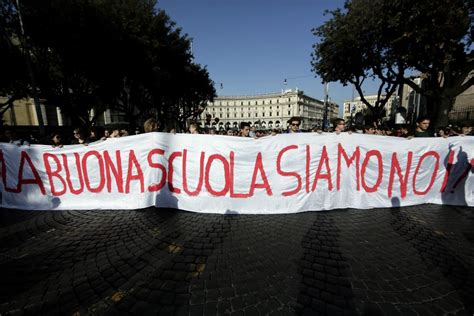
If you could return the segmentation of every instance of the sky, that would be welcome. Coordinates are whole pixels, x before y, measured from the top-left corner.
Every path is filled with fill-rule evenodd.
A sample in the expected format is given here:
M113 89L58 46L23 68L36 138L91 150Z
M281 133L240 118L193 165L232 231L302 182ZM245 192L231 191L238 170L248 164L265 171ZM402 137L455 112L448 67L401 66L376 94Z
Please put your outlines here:
M211 78L215 83L216 93L220 96L253 95L280 92L284 89L300 89L310 96L320 100L324 100L324 87L320 78L311 71L311 54L317 39L312 33L312 29L323 24L331 16L324 14L325 10L333 10L339 7L343 8L344 1L338 0L165 0L158 0L158 8L165 10L173 21L193 40L192 50L196 63L206 66ZM352 86L343 87L340 83L333 82L329 84L329 98L340 106L340 114L344 100L351 100L354 94ZM287 84L283 84L286 78ZM356 91L354 97L358 96Z

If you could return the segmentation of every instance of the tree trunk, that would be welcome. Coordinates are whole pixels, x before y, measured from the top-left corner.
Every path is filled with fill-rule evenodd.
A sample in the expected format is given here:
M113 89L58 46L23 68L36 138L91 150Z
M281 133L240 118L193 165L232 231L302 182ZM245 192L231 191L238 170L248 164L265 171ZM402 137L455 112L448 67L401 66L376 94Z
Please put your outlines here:
M377 122L381 121L384 115L384 108L382 107L375 107L375 106L370 108L372 116L372 118L373 122Z
M444 127L446 127L449 123L449 112L450 112L452 108L454 103L454 99L450 98L443 98L443 97L436 100L434 100L433 104L432 121L433 121L431 125L435 128Z

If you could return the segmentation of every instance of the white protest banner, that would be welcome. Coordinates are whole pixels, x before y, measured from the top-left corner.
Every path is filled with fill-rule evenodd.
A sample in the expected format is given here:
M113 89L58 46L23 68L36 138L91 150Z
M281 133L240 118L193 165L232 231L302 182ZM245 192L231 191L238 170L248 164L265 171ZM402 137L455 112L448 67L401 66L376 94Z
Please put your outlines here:
M403 138L353 134L317 134L313 133L285 134L257 139L210 135L149 133L93 143L88 146L74 145L57 148L42 145L20 146L0 143L1 207L36 210L107 209L134 209L152 206L177 208L196 212L258 214L270 214L341 208L372 208L406 206L427 203L473 206L474 176L474 137L430 138L417 138L409 140Z

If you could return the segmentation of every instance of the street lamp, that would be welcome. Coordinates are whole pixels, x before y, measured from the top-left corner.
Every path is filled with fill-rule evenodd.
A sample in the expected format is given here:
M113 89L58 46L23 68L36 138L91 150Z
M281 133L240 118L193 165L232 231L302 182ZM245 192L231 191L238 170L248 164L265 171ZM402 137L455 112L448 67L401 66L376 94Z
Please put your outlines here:
M349 127L352 128L353 120L353 113L354 113L356 108L355 104L352 104L350 112L350 123Z
M324 84L324 106L323 125L323 131L327 131L328 123L328 105L329 107L328 100L328 84L326 81Z

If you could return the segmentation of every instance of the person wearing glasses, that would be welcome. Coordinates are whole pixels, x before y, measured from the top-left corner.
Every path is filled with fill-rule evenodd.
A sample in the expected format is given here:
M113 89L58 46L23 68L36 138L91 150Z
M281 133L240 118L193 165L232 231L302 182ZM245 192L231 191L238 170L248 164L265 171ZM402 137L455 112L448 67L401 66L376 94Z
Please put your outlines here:
M86 132L83 128L75 128L73 134L73 139L71 142L71 144L80 144L85 145L87 146L89 142Z
M289 128L288 133L299 133L300 131L301 119L298 117L293 117L288 120Z

